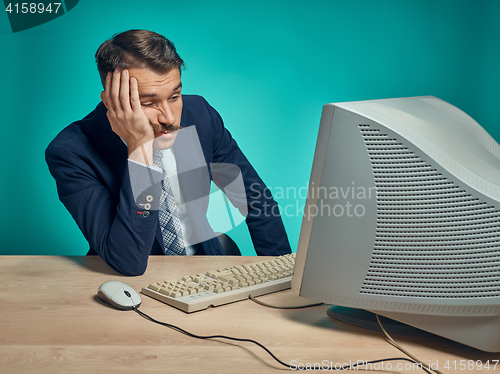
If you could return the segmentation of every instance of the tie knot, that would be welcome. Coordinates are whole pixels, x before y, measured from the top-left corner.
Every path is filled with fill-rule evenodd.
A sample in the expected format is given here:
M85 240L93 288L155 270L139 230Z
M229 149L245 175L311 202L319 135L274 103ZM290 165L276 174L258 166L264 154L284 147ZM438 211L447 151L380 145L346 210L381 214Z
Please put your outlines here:
M158 167L162 169L163 169L162 160L163 155L161 151L155 150L153 150L153 164Z

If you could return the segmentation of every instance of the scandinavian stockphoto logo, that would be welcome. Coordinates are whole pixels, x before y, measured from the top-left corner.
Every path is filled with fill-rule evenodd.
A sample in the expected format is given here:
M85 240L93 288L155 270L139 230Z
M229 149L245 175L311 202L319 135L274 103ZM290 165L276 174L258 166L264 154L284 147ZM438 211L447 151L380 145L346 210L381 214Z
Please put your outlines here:
M317 216L324 217L346 217L350 218L363 217L366 212L366 204L369 200L376 199L377 193L376 187L372 186L367 187L356 185L354 181L350 183L342 186L317 186L312 182L301 187L297 188L293 186L285 187L269 187L261 193L258 189L254 189L254 185L250 185L250 189L258 199L262 195L268 199L273 198L280 204L270 207L265 205L253 207L251 202L250 205L253 211L252 216L255 215L290 217L304 217L308 220L312 219ZM305 204L307 198L313 199L316 202L312 204Z
M15 2L8 0L4 0L5 8L11 27L13 33L19 32L28 29L35 27L53 20L65 14L74 8L78 4L79 0L55 0L59 2L47 1L25 2Z

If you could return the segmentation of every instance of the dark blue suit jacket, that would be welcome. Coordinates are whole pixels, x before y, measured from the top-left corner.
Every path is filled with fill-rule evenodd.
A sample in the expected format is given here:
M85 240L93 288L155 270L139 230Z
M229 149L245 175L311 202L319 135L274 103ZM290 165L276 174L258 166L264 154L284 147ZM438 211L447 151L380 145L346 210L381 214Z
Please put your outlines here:
M134 198L129 175L131 166L127 161L128 151L121 139L113 132L107 119L105 106L101 103L83 119L68 126L51 142L46 151L46 159L51 173L56 180L59 197L73 217L90 245L89 254L97 254L112 268L125 275L141 275L146 269L149 254L163 254L163 243L159 226L157 211L151 210L150 215L144 215ZM248 213L246 220L257 255L280 255L292 252L275 202L266 187L225 128L219 115L202 97L184 95L181 127L195 126L206 163L227 163L237 165L241 171L245 185ZM217 237L195 245L196 254L219 255L224 253ZM187 184L179 180L182 190L196 186L203 190L200 194L209 193L211 173L208 168L208 178L199 177L199 181L192 181ZM158 197L161 192L161 185L153 186L148 193ZM183 159L180 149L175 151L178 161ZM198 208L205 214L207 206L203 205Z

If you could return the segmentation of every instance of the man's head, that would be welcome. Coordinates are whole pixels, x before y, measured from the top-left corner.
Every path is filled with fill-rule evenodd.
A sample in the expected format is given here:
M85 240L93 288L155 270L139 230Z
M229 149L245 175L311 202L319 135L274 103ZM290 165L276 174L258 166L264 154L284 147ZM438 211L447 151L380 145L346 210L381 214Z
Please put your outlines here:
M104 88L107 73L112 72L116 69L120 70L134 68L147 69L158 74L164 74L177 67L181 71L184 66L184 62L177 53L174 44L160 34L146 30L130 30L115 35L110 39L104 42L97 51L95 57L101 80Z
M108 116L111 104L114 113L122 107L118 102L124 97L129 98L132 93L132 85L129 92L129 77L136 81L137 92L142 109L154 131L155 141L155 148L164 149L171 147L176 136L176 130L180 129L180 123L182 110L181 83L180 71L184 63L177 53L173 44L166 38L156 33L145 30L130 30L114 36L101 45L96 54L96 60L105 91L101 92L101 98L108 109ZM115 132L120 135L121 131L118 127ZM121 116L115 113L117 118Z

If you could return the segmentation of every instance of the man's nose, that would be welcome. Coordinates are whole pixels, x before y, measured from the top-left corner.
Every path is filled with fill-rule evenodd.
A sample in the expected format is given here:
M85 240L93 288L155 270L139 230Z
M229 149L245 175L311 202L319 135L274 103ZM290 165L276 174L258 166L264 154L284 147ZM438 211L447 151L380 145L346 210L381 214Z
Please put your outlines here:
M176 120L175 116L168 103L163 103L159 105L160 109L160 112L158 117L158 121L163 124L168 125L173 125L176 121Z

